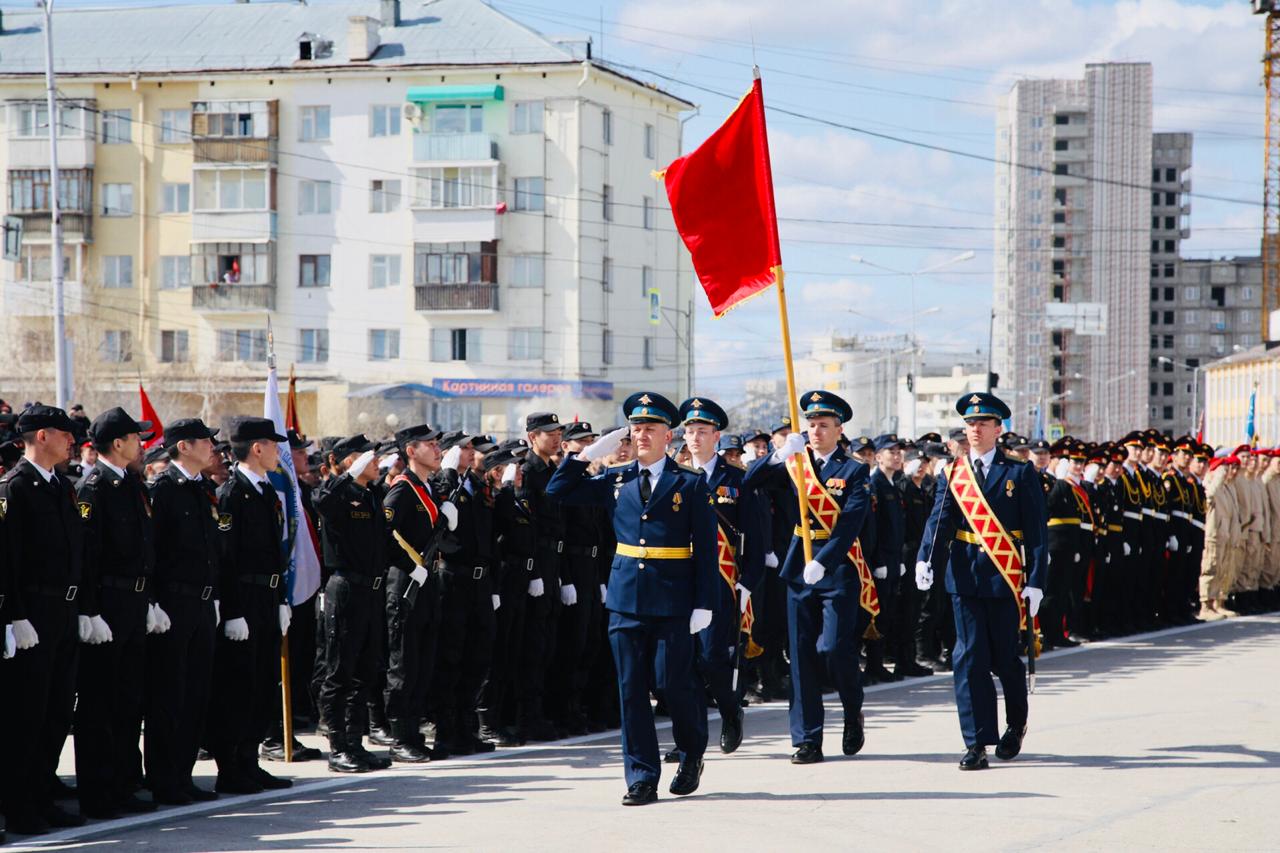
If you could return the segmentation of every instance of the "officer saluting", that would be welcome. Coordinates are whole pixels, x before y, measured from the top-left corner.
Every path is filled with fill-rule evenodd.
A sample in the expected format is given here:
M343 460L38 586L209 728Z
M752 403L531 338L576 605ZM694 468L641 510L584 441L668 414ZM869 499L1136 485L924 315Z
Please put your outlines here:
M805 457L797 473L804 476L812 539L821 545L806 564L801 526L796 526L780 573L787 586L787 614L790 625L790 654L793 691L790 712L791 739L797 749L791 763L810 764L822 761L824 711L822 699L824 676L829 672L835 681L844 710L843 753L852 756L862 749L865 740L862 716L863 687L858 665L858 644L868 622L860 603L863 584L871 586L870 573L857 541L871 501L868 465L850 458L839 445L843 424L853 416L848 402L824 390L805 393L799 401L811 446L806 447L806 432L792 432L775 452L753 462L743 483L748 488L765 485L769 480L795 482L786 468L797 454Z
M959 765L963 771L987 768L985 745L997 744L996 757L1009 761L1020 751L1028 714L1025 668L1019 657L1020 615L1026 598L1026 619L1033 619L1041 602L1046 568L1046 508L1039 476L1030 464L1010 460L995 447L1003 419L1010 417L1009 407L993 395L979 392L962 397L955 406L966 422L967 453L954 460L939 477L934 504L917 559L916 582L920 590L932 587L934 567L947 562L945 587L951 595L957 635L953 658L955 695L967 750ZM996 698L992 673L999 677L1005 698L1007 728L1002 738L997 736Z
M694 646L692 636L710 625L717 595L716 519L705 479L666 458L677 407L660 395L651 392L631 395L622 406L638 461L589 477L587 465L612 453L620 444L628 428L614 430L577 454L568 454L548 484L548 494L566 504L595 504L611 507L617 544L605 600L609 615L609 637L618 671L621 703L622 743L628 789L622 805L644 805L656 801L661 760L649 697L649 673L656 669L656 687L664 696L671 716L675 742L683 757L669 791L684 796L698 789L707 737L705 707L697 697L693 671Z

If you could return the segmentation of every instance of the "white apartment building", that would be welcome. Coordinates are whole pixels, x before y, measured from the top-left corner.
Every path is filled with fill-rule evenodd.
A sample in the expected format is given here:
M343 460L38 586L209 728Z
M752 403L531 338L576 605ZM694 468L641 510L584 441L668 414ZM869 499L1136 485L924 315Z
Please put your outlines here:
M642 387L680 398L688 392L692 331L692 271L673 225L663 187L649 175L682 154L680 114L692 104L592 61L590 42L550 40L478 0L225 4L81 10L55 15L69 338L77 396L91 408L119 403L134 408L140 378L165 418L200 414L212 420L260 408L269 322L281 371L297 368L303 426L311 433L381 432L414 421L499 434L519 432L523 414L540 405L585 416L617 416L613 402ZM4 264L3 302L12 351L0 371L6 398L52 397L48 122L43 105L43 16L6 10L0 26L0 167L10 186L5 209L27 223L24 261Z

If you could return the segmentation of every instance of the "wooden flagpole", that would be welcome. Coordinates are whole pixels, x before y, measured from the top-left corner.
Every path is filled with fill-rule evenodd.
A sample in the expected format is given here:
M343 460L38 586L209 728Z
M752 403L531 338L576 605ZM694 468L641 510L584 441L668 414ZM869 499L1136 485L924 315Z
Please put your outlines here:
M798 394L795 381L788 316L784 285L785 273L780 265L774 268L778 298L781 330L788 394L789 413L793 432L800 429ZM804 554L806 565L813 560L813 552L807 496L807 491L804 483L803 466L799 464L792 476L796 487Z
M289 647L287 632L282 635L280 647L280 664L282 699L282 743L286 764L293 761L293 734ZM276 360L274 350L274 339L271 321L268 315L268 364L271 371L276 370Z

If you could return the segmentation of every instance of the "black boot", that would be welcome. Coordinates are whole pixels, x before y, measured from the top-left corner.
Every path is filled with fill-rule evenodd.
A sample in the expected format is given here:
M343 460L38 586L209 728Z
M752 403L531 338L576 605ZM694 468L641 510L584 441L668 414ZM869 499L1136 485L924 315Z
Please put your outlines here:
M364 773L372 769L360 756L350 750L350 743L347 737L343 735L330 733L329 737L330 753L328 760L328 766L331 771L341 773Z
M363 745L362 739L358 733L348 732L349 751L356 755L373 770L379 770L388 769L392 764L391 758L385 755L377 755L367 750Z
M432 760L432 756L429 751L424 748L416 720L393 720L391 724L395 735L395 741L391 747L390 754L392 761L399 763L426 763Z
M500 726L500 717L496 712L488 710L479 710L477 714L479 725L479 739L499 747L505 747L520 746L520 741Z
M461 721L460 736L464 738L470 743L474 753L487 753L495 751L495 745L479 735L480 724L477 711L461 714Z

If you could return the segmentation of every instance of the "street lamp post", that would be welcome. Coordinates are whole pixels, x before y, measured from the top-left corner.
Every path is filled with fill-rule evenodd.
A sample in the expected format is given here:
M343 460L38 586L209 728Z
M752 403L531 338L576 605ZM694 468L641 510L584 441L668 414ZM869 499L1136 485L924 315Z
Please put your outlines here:
M973 259L976 255L975 251L969 250L956 256L913 272L899 270L871 262L855 254L849 257L854 262L896 274L908 276L910 280L911 340L911 398L910 433L912 437L917 436L917 390L918 374L917 356L919 347L916 326L917 316L915 294L917 277L924 274L937 271L948 266ZM929 309L926 313L933 313L935 309Z
M1160 363L1165 363L1180 366L1186 369L1193 371L1193 410L1191 430L1194 432L1197 428L1199 424L1199 375L1203 368L1198 365L1194 366L1184 362L1176 360L1166 356L1159 356L1156 360Z

